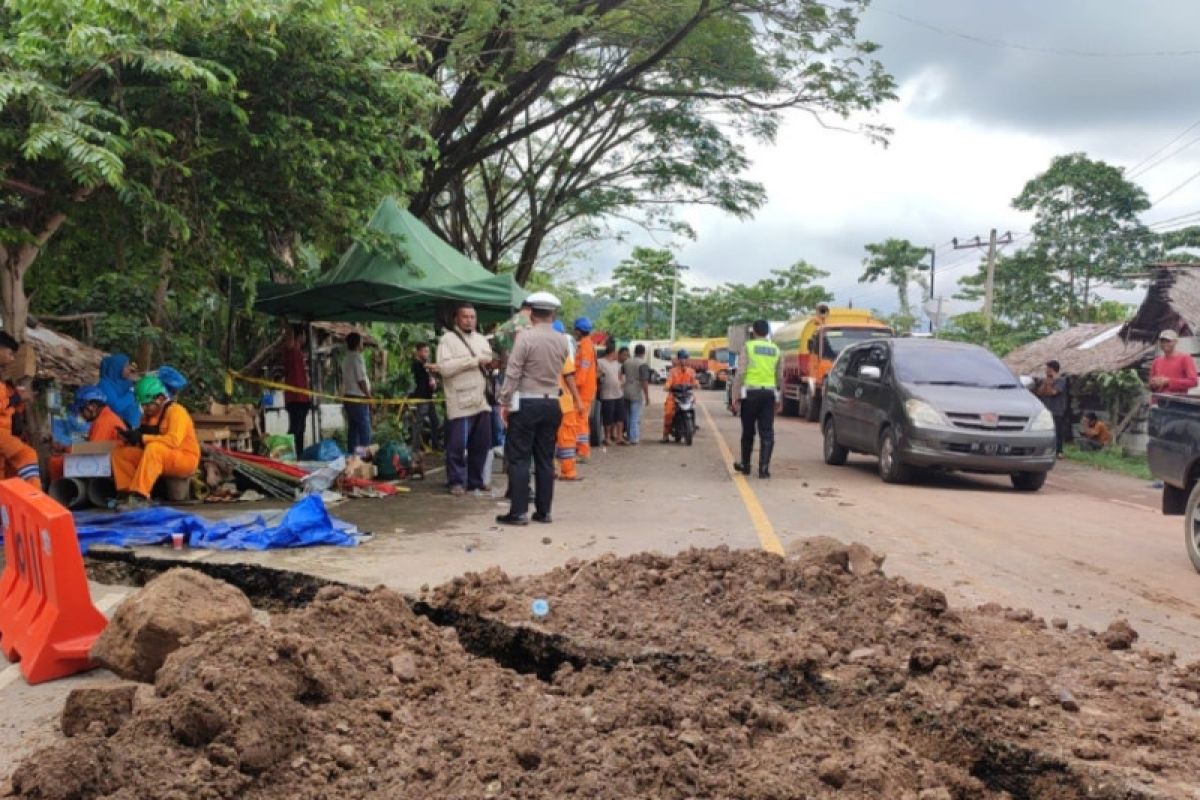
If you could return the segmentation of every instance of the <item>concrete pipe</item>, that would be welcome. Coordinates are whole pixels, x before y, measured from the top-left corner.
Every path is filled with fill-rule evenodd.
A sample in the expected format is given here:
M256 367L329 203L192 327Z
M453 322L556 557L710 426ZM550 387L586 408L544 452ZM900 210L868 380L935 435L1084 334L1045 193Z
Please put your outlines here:
M87 488L83 480L76 478L63 478L53 482L49 488L49 495L61 505L69 509L76 509L81 508L87 503L88 497Z
M109 478L95 478L88 481L87 488L87 495L88 499L93 506L100 508L107 508L110 502L116 499L117 493L114 481Z

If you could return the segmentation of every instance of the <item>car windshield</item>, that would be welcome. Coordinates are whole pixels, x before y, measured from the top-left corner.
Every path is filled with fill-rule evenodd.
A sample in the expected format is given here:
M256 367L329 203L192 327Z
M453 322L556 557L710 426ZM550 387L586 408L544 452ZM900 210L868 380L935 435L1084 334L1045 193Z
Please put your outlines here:
M901 382L920 384L974 386L996 388L1018 388L1020 385L1013 373L1000 360L990 353L980 350L940 347L911 347L897 348L894 361L897 377Z
M877 328L873 329L829 329L824 332L824 351L821 357L831 360L836 359L837 355L848 346L865 340L890 338L893 334L890 330Z
M730 352L728 348L718 348L713 351L712 359L724 364L729 363L730 356Z

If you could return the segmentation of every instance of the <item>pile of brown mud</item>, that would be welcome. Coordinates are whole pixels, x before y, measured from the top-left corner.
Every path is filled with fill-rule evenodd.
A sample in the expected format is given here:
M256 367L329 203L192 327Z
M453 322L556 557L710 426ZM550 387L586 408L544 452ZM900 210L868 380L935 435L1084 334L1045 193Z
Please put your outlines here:
M101 726L29 758L12 776L12 795L33 798L563 798L735 798L880 797L919 800L962 798L1192 798L1199 789L1200 673L1177 668L1166 655L1111 650L1089 631L1059 631L1023 612L949 609L942 594L879 574L869 553L858 550L851 566L846 548L819 542L797 560L724 549L577 562L542 576L514 580L497 571L468 575L427 593L419 607L447 628L420 617L396 593L327 588L305 609L212 632L171 655L156 677L155 690L114 733ZM531 614L534 600L548 601L548 615Z

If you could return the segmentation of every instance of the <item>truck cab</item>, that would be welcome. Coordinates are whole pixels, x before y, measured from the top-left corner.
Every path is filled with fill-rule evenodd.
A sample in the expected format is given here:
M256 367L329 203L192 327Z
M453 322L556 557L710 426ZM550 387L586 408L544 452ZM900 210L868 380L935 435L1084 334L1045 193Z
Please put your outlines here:
M729 342L728 338L713 338L707 339L696 338L692 339L682 339L672 343L670 351L674 353L685 349L689 355L688 365L694 370L703 389L720 389L725 387L729 379L729 362L730 358Z
M886 339L894 336L893 330L884 322L875 318L869 310L846 308L829 308L821 312L794 319L774 334L774 341L780 347L784 374L783 409L784 415L799 416L811 421L819 419L825 379L840 352L850 345L870 339Z

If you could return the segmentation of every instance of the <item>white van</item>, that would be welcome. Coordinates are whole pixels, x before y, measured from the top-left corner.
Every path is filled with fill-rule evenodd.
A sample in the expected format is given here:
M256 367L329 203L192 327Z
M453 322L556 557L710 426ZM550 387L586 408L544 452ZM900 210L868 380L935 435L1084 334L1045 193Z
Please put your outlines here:
M630 350L632 354L638 345L643 345L646 349L646 360L651 372L651 381L656 384L665 382L668 373L671 365L669 357L664 359L662 355L669 352L670 340L632 340L629 345Z

